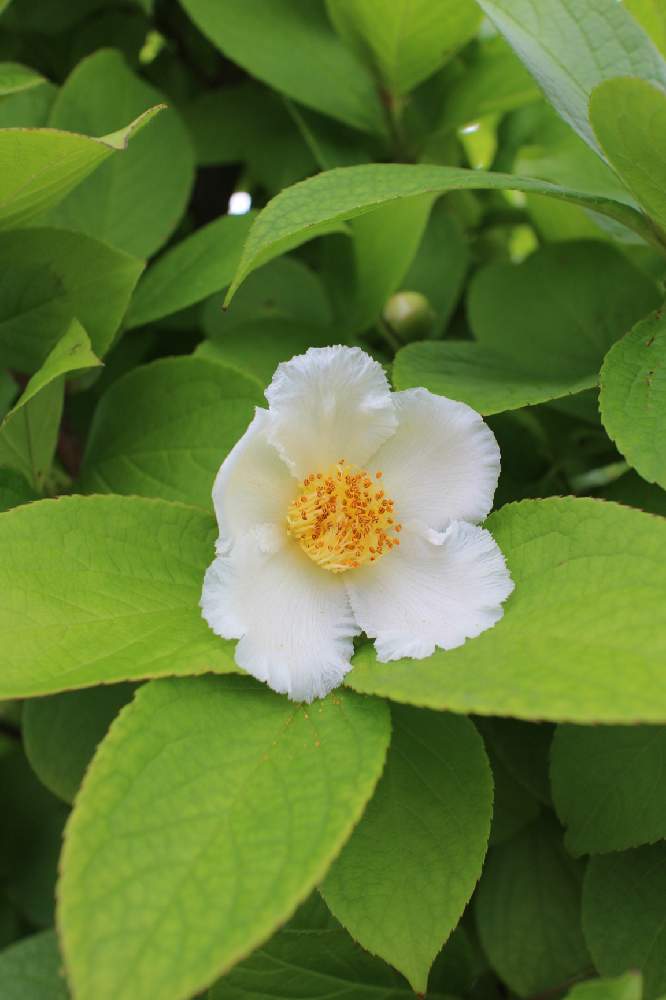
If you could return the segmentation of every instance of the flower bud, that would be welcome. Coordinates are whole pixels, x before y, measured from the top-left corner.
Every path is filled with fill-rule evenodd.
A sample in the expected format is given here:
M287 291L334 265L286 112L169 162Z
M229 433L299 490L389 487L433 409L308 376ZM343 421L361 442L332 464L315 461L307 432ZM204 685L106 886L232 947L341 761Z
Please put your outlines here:
M428 300L423 294L413 291L399 291L389 298L384 307L383 314L383 319L400 340L406 343L431 337L435 329L436 315Z

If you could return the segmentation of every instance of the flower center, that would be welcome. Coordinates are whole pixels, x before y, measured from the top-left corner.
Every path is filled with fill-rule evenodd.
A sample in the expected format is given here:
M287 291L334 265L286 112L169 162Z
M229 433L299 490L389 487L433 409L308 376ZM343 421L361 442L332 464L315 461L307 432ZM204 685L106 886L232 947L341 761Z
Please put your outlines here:
M287 514L288 531L299 543L307 555L321 567L336 573L343 572L375 561L399 543L400 524L394 519L394 502L379 488L382 472L376 471L373 479L369 473L341 459L327 471L308 474L300 485L298 494L289 506Z

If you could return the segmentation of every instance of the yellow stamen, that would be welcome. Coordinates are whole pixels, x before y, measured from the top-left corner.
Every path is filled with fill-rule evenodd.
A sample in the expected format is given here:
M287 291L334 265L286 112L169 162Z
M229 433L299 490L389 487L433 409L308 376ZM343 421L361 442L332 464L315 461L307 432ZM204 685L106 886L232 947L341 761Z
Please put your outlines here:
M299 492L287 511L288 531L299 543L307 555L321 567L336 573L348 571L374 561L400 543L393 533L400 530L400 525L394 525L393 510L394 505L383 490L375 490L369 473L341 459L326 472L309 473L299 486ZM379 471L374 474L378 481L383 474Z

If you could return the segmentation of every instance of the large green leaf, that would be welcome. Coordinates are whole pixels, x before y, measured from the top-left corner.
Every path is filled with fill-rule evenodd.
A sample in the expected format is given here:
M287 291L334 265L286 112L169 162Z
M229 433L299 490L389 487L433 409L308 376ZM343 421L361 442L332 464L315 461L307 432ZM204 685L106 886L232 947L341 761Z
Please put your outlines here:
M32 768L45 786L66 802L72 803L95 750L121 708L131 699L134 689L131 684L116 684L63 693L29 700L24 705L21 718L25 751Z
M666 728L642 726L612 727L585 727L559 726L552 745L551 770L554 802L560 819L567 828L566 845L574 855L602 853L626 849L666 838L666 805L660 791L666 750Z
M214 295L202 306L202 325L207 338L225 340L234 328L251 320L278 319L288 319L296 321L298 326L329 326L332 321L331 305L328 299L320 276L295 256L283 256L275 259L252 273L239 291L228 309L223 306L224 295Z
M594 979L575 985L566 996L565 1000L643 1000L642 977L638 972L629 972L624 975L611 979Z
M509 504L488 519L487 525L504 553L516 587L506 605L504 616L496 626L459 648L437 653L422 661L407 659L385 664L379 663L370 644L358 651L347 681L356 690L387 696L395 700L439 709L540 719L586 722L666 722L666 681L660 668L666 653L666 633L654 625L661 620L666 590L666 520L606 502L582 498L554 498Z
M333 222L354 218L394 200L428 194L436 195L455 190L518 190L547 195L580 205L611 217L653 242L657 239L649 221L629 205L609 198L573 190L535 179L455 167L420 164L383 163L360 165L330 170L291 187L277 195L258 216L249 233L238 269L227 296L227 303L246 276L261 264L330 229Z
M295 355L304 353L309 347L330 346L339 343L341 338L336 329L300 322L285 318L249 319L233 326L230 330L203 342L196 349L195 356L222 364L256 381L262 387L269 384L279 363L288 361Z
M226 287L230 282L237 266L243 244L253 218L249 213L244 216L223 216L198 230L183 241L167 251L144 275L134 294L125 324L127 329L145 324L169 315L196 303Z
M132 145L125 156L109 163L68 196L49 217L55 224L86 233L139 257L151 255L164 243L179 221L188 200L193 177L194 155L186 128L176 111L169 107ZM117 128L119 122L162 100L162 95L128 68L119 52L112 50L99 50L76 66L59 92L51 112L50 123L54 127L96 132Z
M607 350L648 312L659 304L661 296L654 282L630 263L621 253L606 243L593 241L573 241L544 246L519 265L492 264L478 272L468 289L468 316L474 335L483 347L502 355L506 366L514 360L518 371L524 368L552 380L568 380L571 385L595 382Z
M648 214L662 230L666 229L666 92L666 78L658 87L639 79L627 77L618 77L603 83L593 91L590 101L590 118L599 142L608 160Z
M608 352L601 371L600 411L605 428L621 452L645 480L657 483L666 489L666 438L665 429L666 399L666 317L662 309L638 324Z
M70 980L78 1000L134 1000L139 996L158 996L163 1000L186 1000L268 937L291 913L323 875L360 816L380 774L390 734L389 712L382 702L339 693L313 706L297 706L248 678L202 678L146 684L116 722L94 758L67 829L59 889L59 924Z
M323 0L310 0L306 3L295 3L290 0L183 0L183 5L197 25L229 58L272 87L310 107L358 128L382 134L386 128L379 92L370 73L350 49L341 44L326 17ZM259 44L260 39L270 39L270 44Z
M475 916L482 945L496 972L520 997L528 997L557 988L590 966L580 923L580 903L583 868L565 854L558 826L545 816L509 842L491 849L475 900Z
M394 95L401 95L411 90L440 67L464 44L475 34L481 19L481 13L473 0L440 0L435 5L429 0L391 0L390 4L382 0L327 0L327 7L333 23L344 38L367 56L387 90Z
M524 368L519 361L474 342L449 340L443 342L423 341L403 347L396 356L393 368L393 383L398 390L414 387L424 387L435 393L465 402L483 415L487 415L538 403L568 395L596 385L598 380L594 373L579 376L562 374L558 377L545 367L539 370Z
M19 400L0 424L0 465L16 469L36 490L41 490L50 469L57 441L64 398L65 376L70 373L95 367L102 364L91 349L89 337L78 320L73 320L68 330L50 353L42 366L29 381Z
M162 359L134 369L113 384L99 403L91 428L81 476L81 485L85 491L144 495L210 507L213 482L222 461L250 424L256 406L264 402L260 386L253 379L204 358L182 357Z
M432 391L465 402L485 415L531 405L582 391L597 384L599 369L608 347L660 300L654 282L635 268L619 252L604 243L579 241L543 247L520 265L493 264L478 272L470 286L468 304L469 320L479 343L467 341L423 342L409 345L397 354L393 371L394 382L398 390L422 385Z
M0 668L0 698L24 697L136 678L234 669L231 644L215 637L203 621L198 604L204 572L211 559L216 531L213 519L201 511L176 504L140 498L74 496L28 504L0 515L0 548L4 555L0 565L0 634L3 653Z
M75 318L83 325L90 339L93 351L101 358L111 345L143 266L140 261L81 234L55 229L32 228L0 234L0 363L24 371L35 371L43 362Z
M566 121L595 149L599 148L588 118L588 101L594 87L606 79L623 75L636 76L666 86L666 66L658 51L631 16L617 0L478 0L480 6L502 33L543 89L547 97Z
M660 844L594 858L590 861L585 879L583 897L583 924L586 940L596 966L603 975L617 975L631 969L640 969L644 975L644 1000L654 1000L666 990L666 845Z
M129 140L162 109L158 106L147 109L144 104L143 112L129 125L101 138L95 138L54 129L39 129L9 128L0 130L0 229L22 225L36 215L56 205L73 189L115 152L126 150Z
M56 935L54 931L46 931L22 939L0 953L0 994L4 1000L69 1000L69 993L62 971Z
M362 820L323 883L322 892L333 913L363 947L387 961L405 975L416 993L425 993L432 962L458 921L480 875L489 835L492 806L492 778L481 739L471 723L464 718L397 706L393 712L393 737L383 776Z

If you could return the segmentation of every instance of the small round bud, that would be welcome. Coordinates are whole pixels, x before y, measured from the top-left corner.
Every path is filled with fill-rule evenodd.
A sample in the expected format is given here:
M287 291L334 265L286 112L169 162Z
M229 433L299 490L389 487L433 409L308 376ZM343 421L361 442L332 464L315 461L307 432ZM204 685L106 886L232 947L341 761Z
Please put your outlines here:
M428 300L423 294L413 291L400 291L391 296L384 306L383 319L400 340L406 343L431 337L435 329L436 315Z

